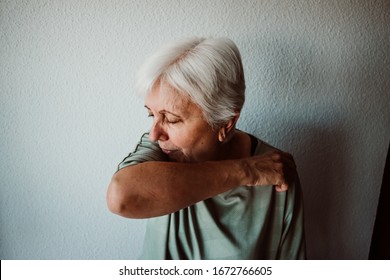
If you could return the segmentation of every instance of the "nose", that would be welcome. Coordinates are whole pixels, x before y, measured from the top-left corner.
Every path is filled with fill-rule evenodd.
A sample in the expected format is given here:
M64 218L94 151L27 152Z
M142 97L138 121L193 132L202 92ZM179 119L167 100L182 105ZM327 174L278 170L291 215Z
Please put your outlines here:
M158 121L156 121L154 122L149 134L149 139L154 142L159 141L165 141L169 138L167 134L161 125Z

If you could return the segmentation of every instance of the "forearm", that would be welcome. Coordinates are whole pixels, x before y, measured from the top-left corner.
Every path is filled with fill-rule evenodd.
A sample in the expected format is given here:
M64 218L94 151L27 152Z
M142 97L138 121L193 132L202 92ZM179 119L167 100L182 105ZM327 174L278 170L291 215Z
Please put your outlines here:
M185 163L161 162L147 162L127 167L120 170L114 175L110 184L107 195L107 202L111 211L119 215L130 218L144 218L153 217L175 212L193 204L229 190L242 184L246 175L244 170L240 165L239 161L230 160L223 161L196 163L189 164Z

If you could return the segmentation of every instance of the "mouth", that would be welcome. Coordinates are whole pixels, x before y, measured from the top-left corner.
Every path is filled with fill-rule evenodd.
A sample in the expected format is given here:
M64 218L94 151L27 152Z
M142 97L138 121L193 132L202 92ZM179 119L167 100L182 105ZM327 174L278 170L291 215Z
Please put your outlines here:
M168 155L173 153L177 151L178 150L172 150L161 148L161 149L164 153Z

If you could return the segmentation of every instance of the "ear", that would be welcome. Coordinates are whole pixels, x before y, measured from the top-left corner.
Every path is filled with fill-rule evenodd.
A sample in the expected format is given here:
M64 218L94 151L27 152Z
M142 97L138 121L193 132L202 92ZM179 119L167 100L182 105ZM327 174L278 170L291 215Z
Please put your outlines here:
M230 119L226 124L221 127L220 128L218 134L218 139L221 143L225 142L228 137L228 136L234 129L240 115L239 111L235 116Z

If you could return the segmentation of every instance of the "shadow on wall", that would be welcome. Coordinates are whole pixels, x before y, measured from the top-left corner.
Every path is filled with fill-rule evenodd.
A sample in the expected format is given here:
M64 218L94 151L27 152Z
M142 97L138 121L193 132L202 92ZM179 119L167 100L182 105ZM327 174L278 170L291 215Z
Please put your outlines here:
M345 186L348 174L345 149L347 143L346 136L342 130L336 126L324 127L299 126L295 128L295 135L301 135L301 139L296 139L295 143L297 152L294 154L297 164L303 190L305 213L305 222L307 249L309 259L340 259L349 258L347 245L343 240L348 237L344 225L348 224L348 213L345 209L351 201L346 200L347 195Z
M254 115L253 123L245 124L252 128L253 133L261 139L276 139L270 143L293 154L297 164L304 195L305 219L307 250L309 259L339 259L350 258L352 254L343 241L348 237L343 222L348 223L348 213L345 209L351 201L345 201L347 194L344 187L348 179L347 161L348 135L341 123L343 117L337 113L339 109L333 107L328 92L334 92L333 88L324 88L329 85L323 80L326 75L316 60L316 56L311 49L301 43L286 45L283 40L273 40L258 43L267 54L266 58L259 54L259 64L263 63L266 75L259 75L258 79L260 83L255 87L268 89L268 92L248 97L247 109ZM269 108L259 110L262 104L256 106L257 99L267 99L265 102ZM265 86L260 84L266 82Z
M243 124L248 131L280 148L293 153L297 163L304 194L306 234L309 259L367 259L370 244L372 220L375 214L376 180L383 172L382 162L372 157L378 157L380 146L388 131L388 112L389 99L388 90L390 86L389 70L383 41L374 40L379 33L357 36L337 27L331 32L318 33L314 38L304 32L293 37L277 33L247 44L252 47L252 58L245 63L250 71L259 75L250 79L245 110L251 114Z

